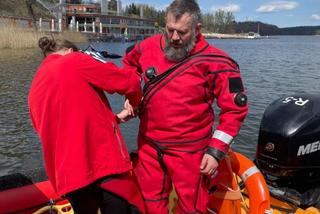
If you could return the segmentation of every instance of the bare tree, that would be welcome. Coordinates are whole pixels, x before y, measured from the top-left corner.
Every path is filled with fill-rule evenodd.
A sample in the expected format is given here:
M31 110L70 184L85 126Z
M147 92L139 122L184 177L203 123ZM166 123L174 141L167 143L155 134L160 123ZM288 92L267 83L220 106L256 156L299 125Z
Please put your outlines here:
M108 4L109 10L116 11L117 11L117 1L115 0L110 0Z
M29 15L32 19L33 26L36 30L37 29L36 20L36 18L32 7L35 2L35 0L26 0L26 5Z
M206 31L220 33L234 33L234 25L235 19L233 13L229 11L219 10L212 14L208 13L203 15L203 24Z

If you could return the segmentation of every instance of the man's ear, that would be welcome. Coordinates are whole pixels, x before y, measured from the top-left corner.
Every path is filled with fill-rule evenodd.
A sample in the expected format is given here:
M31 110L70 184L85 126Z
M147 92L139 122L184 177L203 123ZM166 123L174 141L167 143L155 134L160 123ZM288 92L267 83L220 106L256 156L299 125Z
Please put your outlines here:
M201 23L197 23L196 28L196 32L198 35L201 31L202 25Z

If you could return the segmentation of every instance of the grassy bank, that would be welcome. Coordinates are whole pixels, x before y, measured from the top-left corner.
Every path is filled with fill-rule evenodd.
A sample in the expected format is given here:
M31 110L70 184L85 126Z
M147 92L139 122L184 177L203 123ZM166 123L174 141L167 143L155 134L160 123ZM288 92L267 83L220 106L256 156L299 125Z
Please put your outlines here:
M86 42L86 37L82 34L81 33L65 31L66 32L61 33L39 32L35 30L30 28L26 28L16 27L13 25L0 25L0 49L8 48L13 49L30 48L37 47L38 41L39 38L46 35L51 37L51 35L55 38L61 38L66 39L75 43L84 42Z
M26 0L0 0L0 15L5 16L16 16L21 17L32 18L29 13L27 7ZM42 5L35 1L32 2L32 7L34 14L37 19L41 18L45 19L49 19L54 18L47 9L45 9ZM55 1L55 3L59 3L59 1Z

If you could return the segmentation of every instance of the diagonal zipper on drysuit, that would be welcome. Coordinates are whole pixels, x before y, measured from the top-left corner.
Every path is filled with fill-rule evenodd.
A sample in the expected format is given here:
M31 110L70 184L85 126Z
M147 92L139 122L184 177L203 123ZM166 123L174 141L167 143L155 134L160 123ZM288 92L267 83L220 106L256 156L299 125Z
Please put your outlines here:
M156 86L157 86L166 79L171 74L175 71L180 68L188 62L194 59L202 57L203 58L199 60L192 63L194 63L204 61L203 57L204 58L208 57L213 58L220 58L227 59L236 64L237 67L239 67L237 63L231 58L223 55L211 54L198 54L192 56L173 66L158 76L151 80L148 83L147 82L143 88L143 96L140 108L140 113L144 110L143 106L147 104L148 100L148 96L151 92L155 90ZM186 70L186 68L181 70L178 74L179 74L185 70ZM229 64L228 62L220 61L220 62ZM173 78L179 75L176 75L171 78ZM186 67L189 69L190 65ZM154 91L151 96L155 93ZM169 82L168 80L167 83Z

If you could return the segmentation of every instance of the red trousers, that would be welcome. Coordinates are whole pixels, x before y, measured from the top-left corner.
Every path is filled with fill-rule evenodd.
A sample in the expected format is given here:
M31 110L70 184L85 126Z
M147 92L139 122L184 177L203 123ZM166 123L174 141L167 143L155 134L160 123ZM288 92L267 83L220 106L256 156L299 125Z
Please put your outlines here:
M186 152L184 151L176 151L168 149L160 149L139 135L138 144L138 162L135 169L139 185L146 203L147 213L153 214L167 214L169 209L168 199L173 185L178 197L178 203L176 209L176 213L205 213L207 209L207 205L209 197L208 184L208 178L200 173L200 164L205 151Z

